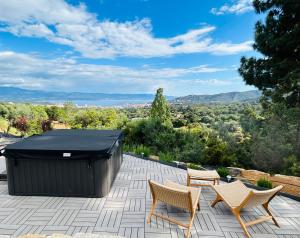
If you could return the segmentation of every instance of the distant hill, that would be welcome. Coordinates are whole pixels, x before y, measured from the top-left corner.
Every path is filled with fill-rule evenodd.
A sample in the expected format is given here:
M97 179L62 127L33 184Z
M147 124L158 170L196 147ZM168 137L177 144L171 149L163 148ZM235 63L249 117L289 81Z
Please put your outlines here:
M138 103L136 104L151 102L155 96L152 94L117 94L95 93L67 92L53 92L37 90L30 90L13 87L0 87L0 101L22 102L41 103L61 103L69 101L73 102L77 104L98 105L100 106L105 105L107 106L112 105L118 105L131 104ZM172 99L175 97L168 97L168 99Z
M223 93L211 95L190 95L176 98L170 101L173 103L184 104L194 104L205 103L203 104L210 103L228 103L237 102L256 101L261 95L260 91L255 90L250 90L252 91L238 92L233 92Z
M20 102L37 103L62 103L70 101L76 104L81 105L113 106L119 106L131 104L140 104L153 102L154 94L117 94L95 93L67 92L55 92L36 90L30 90L13 87L0 87L0 101ZM167 96L167 99L172 103L188 104L205 103L224 103L248 101L254 101L258 99L260 95L259 91L253 90L254 91L224 93L212 95L192 95L175 98L171 96Z

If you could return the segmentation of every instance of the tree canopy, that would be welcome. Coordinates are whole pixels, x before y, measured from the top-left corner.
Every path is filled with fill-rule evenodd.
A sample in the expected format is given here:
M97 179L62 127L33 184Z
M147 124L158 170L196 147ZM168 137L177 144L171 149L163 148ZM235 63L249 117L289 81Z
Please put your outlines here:
M264 57L258 58L252 57L250 58L242 57L239 72L248 85L253 85L263 91L264 98L266 102L271 100L276 103L283 103L289 107L300 107L300 19L300 1L294 0L254 0L253 4L257 13L266 13L266 18L264 22L260 21L256 23L255 30L255 38L254 49L261 53Z
M156 93L154 101L153 100L150 112L150 118L157 120L163 123L167 123L171 122L171 118L170 111L168 103L163 94L163 89L161 88L159 88Z

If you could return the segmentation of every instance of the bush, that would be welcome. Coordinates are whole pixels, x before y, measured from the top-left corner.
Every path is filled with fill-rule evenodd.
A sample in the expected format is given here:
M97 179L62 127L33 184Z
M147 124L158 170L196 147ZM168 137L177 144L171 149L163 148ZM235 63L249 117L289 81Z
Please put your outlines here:
M126 152L133 152L133 147L132 146L125 143L124 145L123 143L123 151Z
M187 167L191 169L196 169L196 170L200 169L201 166L197 164L193 163L189 163L188 162Z
M300 176L300 157L298 160L297 157L295 155L291 155L284 159L284 165L285 171L284 169L285 174L295 176Z
M273 187L272 182L267 179L263 178L259 179L257 182L257 186L265 188L272 189Z
M150 119L144 119L142 120L134 120L128 123L124 131L125 133L125 142L128 144L142 144L150 148L151 148L152 153L156 154L163 153L171 154L173 158L172 160L176 159L185 162L202 163L203 153L204 147L200 131L193 132L191 129L179 130L175 129L156 120Z
M219 167L217 170L217 171L220 176L221 177L225 177L223 178L227 177L228 174L229 176L229 170L225 167Z
M174 155L171 153L159 153L159 160L166 162L172 162L174 159Z
M221 139L217 134L213 133L207 138L206 145L204 152L204 156L205 164L217 166L231 166L235 164L236 159L235 155L230 154L229 147L228 149L228 144Z
M131 152L137 155L142 155L142 153L144 157L149 157L149 156L151 152L150 148L143 145L136 145L124 144L123 149L123 151L127 152Z
M25 117L22 117L18 118L14 121L13 126L20 131L23 136L29 131L29 126L28 119Z
M0 132L6 132L8 127L8 121L3 118L0 117Z
M41 123L42 128L43 132L49 131L52 130L52 125L50 120L43 120Z
M133 146L133 150L132 152L137 155L142 155L142 153L144 157L149 157L149 156L151 152L150 148L147 147L143 145L135 145L137 146Z

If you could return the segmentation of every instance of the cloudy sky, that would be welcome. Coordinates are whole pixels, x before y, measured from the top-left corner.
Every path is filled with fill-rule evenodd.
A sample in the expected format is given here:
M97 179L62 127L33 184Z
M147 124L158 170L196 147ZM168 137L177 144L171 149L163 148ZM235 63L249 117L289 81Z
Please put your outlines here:
M235 91L246 91L254 88L245 85L237 71L241 56L257 55L252 49L254 24L261 17L254 13L250 0L163 0L39 0L10 0L0 2L0 85L51 91L67 91L121 93L154 93L158 87L163 87L167 95L208 94Z

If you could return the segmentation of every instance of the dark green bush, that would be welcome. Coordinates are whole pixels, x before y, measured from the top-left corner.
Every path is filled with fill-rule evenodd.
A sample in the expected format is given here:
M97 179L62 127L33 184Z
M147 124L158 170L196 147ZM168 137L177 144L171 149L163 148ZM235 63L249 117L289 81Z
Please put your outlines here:
M138 155L143 155L145 157L149 157L149 156L151 152L150 148L147 147L143 145L136 145L138 146L134 147L134 151L133 152Z
M225 167L219 167L217 170L217 171L220 176L221 177L222 177L226 178L227 176L228 174L229 176L229 170Z
M204 160L205 164L217 166L229 166L234 165L234 164L236 160L236 156L230 152L230 151L226 142L221 139L217 134L213 133L208 137L205 148L204 153Z
M204 145L201 137L199 132L193 132L190 130L179 130L175 129L171 126L162 123L156 120L150 119L145 119L141 120L135 120L127 124L127 125L124 131L125 133L125 139L127 144L142 144L147 147L151 149L152 154L161 154L159 153L168 154L172 153L172 160L176 159L185 162L201 163L203 152Z
M171 153L159 153L159 160L166 162L172 162L174 159L174 155Z
M259 179L257 182L257 186L265 188L272 189L273 187L272 182L267 179L263 178Z

